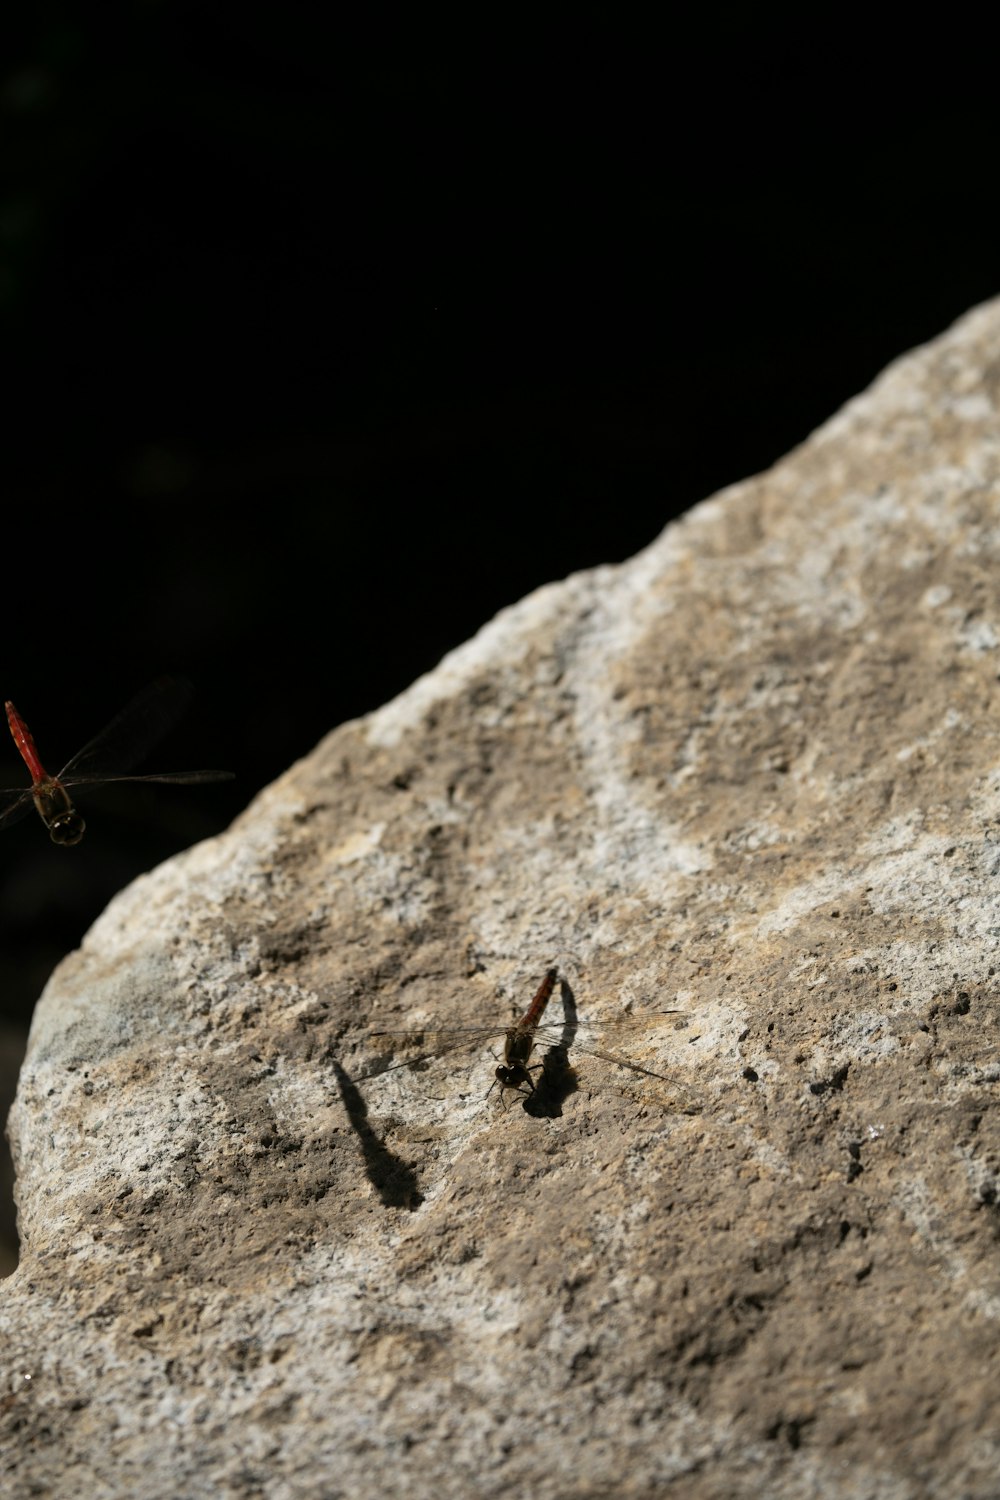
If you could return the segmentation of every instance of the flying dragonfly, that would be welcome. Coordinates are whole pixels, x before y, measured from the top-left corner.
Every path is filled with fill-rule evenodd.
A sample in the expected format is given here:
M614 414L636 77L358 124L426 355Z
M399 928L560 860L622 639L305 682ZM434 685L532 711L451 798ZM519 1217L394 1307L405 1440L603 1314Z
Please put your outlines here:
M564 1096L575 1087L569 1062L571 1048L645 1080L643 1094L665 1104L670 1104L686 1113L697 1113L701 1106L668 1076L641 1065L627 1056L577 1039L578 1024L569 986L563 981L564 1026L543 1027L540 1023L558 979L558 969L550 967L527 1010L511 1026L429 1026L405 1030L379 1029L373 1036L402 1044L413 1041L430 1048L432 1056L462 1045L482 1045L503 1038L503 1061L498 1063L490 1092L499 1082L501 1099L510 1090L523 1096L526 1109L541 1090L553 1094L562 1089ZM675 1030L686 1014L678 1009L605 1024L600 1034L636 1040L637 1036L668 1024ZM412 1063L402 1060L365 1075L372 1078ZM542 1062L532 1064L531 1056L539 1043L550 1048ZM533 1070L539 1071L539 1079L532 1076Z
M192 785L233 779L233 772L211 770L134 775L126 774L174 724L188 704L192 689L183 679L161 678L148 686L114 718L108 726L71 758L56 777L46 772L28 725L10 700L5 705L9 728L33 782L30 787L0 789L0 831L10 827L35 808L56 844L68 846L81 842L86 826L68 791L85 791L118 782L142 782Z

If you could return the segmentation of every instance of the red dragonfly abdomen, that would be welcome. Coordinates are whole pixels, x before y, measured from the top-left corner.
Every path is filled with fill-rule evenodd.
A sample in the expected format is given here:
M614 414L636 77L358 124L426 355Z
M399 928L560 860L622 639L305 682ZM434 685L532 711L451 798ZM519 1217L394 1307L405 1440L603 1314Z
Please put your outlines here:
M28 727L13 703L8 700L5 705L9 726L16 745L28 769L34 783L49 779L38 753L32 736Z
M545 977L528 1010L518 1023L518 1029L534 1031L539 1022L553 991L558 974L557 967L552 967L546 973Z

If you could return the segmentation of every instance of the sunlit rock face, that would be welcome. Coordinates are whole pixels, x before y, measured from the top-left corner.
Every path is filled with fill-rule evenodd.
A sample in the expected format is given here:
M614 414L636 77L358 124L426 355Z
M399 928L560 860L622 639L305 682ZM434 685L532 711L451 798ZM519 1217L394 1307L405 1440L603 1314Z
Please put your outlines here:
M554 583L511 608L383 711L337 729L222 836L127 889L53 978L39 1007L10 1129L17 1165L23 1262L1 1291L0 1471L12 1496L645 1495L995 1497L1000 1466L1000 1157L997 966L1000 785L1000 302L900 362L777 468L708 500L631 562ZM532 1060L565 1050L532 1095L494 1083L504 1030L553 964L560 971ZM317 643L316 693L337 673L338 642Z

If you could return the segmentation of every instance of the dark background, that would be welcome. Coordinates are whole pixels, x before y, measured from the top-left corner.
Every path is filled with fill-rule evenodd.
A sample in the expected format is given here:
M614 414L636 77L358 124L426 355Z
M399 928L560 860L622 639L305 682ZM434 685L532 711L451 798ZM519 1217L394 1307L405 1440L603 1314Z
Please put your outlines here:
M230 766L239 776L230 786L131 792L87 807L91 830L78 849L55 849L34 817L1 835L0 982L12 1053L46 975L125 881L173 851L222 828L255 792L344 718L365 713L402 689L505 604L572 570L628 557L698 499L777 460L897 357L1000 289L995 232L996 96L991 49L942 34L876 37L869 13L723 5L676 24L597 4L551 13L378 11L348 22L331 7L285 4L262 10L154 3L35 9L6 42L0 96L0 327L10 390L3 407L2 692L17 702L55 768L151 677L177 671L196 682L198 706L148 767ZM12 747L0 762L0 785L22 779Z

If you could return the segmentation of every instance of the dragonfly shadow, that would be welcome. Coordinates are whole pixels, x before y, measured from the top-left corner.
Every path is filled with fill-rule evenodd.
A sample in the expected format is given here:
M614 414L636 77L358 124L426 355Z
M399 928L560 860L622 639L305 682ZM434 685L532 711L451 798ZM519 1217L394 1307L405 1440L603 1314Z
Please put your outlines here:
M357 1135L361 1148L366 1173L384 1205L413 1211L423 1203L423 1196L418 1189L416 1176L411 1167L386 1148L369 1124L367 1106L360 1092L353 1081L337 1061L333 1058L332 1065L350 1125Z
M578 1089L575 1071L568 1056L574 1043L579 1026L578 1010L575 997L568 980L564 977L560 979L560 997L563 1009L563 1025L559 1040L547 1049L541 1060L541 1071L530 1094L523 1101L523 1111L535 1118L557 1118L561 1116L563 1103Z

